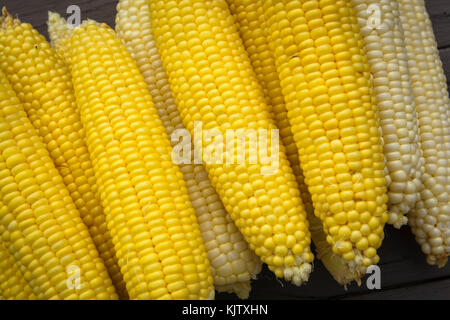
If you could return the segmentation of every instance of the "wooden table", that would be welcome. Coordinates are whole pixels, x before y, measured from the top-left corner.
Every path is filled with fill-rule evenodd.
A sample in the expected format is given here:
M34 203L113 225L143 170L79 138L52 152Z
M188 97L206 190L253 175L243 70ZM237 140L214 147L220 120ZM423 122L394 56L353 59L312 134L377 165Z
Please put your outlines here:
M278 280L265 268L256 281L253 281L250 299L450 299L450 264L441 269L427 265L424 257L407 227L397 230L388 226L385 233L385 239L380 250L381 290L368 290L365 278L360 288L355 284L349 286L346 290L335 282L320 262L316 260L309 282L301 287L296 287L283 281ZM88 18L107 23L113 27L115 17L117 0L4 0L0 3L6 6L11 13L19 16L22 21L29 22L43 34L47 36L46 23L48 10L55 11L65 16L67 7L74 4L80 6L82 13L82 19ZM450 0L426 0L428 10L432 20L447 78L450 79ZM235 295L218 294L217 299L234 299Z

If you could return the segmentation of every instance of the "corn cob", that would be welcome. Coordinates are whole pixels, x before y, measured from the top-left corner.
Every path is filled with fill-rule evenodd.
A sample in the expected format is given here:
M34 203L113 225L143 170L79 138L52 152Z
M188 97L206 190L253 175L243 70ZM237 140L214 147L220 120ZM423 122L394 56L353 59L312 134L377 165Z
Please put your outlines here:
M125 286L117 261L111 236L107 228L105 216L100 202L93 170L86 145L84 139L84 135L74 96L69 70L50 47L48 43L31 25L12 18L4 7L0 25L0 68L4 71L24 106L30 120L42 138L78 209L104 262L121 298L127 298Z
M14 258L8 251L0 239L0 300L35 300L36 298L31 288L27 282L24 278L18 267ZM0 210L4 211L4 210L8 211L8 208L2 204ZM0 230L2 229L0 226Z
M298 182L303 202L307 211L312 212L313 208L309 193L303 179L303 174L300 167L298 152L293 137L292 131L287 118L287 112L277 72L274 58L269 46L265 31L266 26L263 9L263 4L262 0L227 0L230 10L236 21L244 45L246 49L258 80L263 90L267 105L280 131L280 137L286 149L286 154Z
M86 21L72 32L69 48L73 83L83 125L86 131L87 143L99 186L99 190L121 269L131 299L205 299L214 297L213 281L209 263L198 225L181 172L171 159L171 146L143 78L132 58L111 29L104 24L99 24L93 21Z
M254 279L261 269L261 263L259 259L251 250L240 232L226 211L217 193L211 184L204 168L201 164L179 164L186 182L190 199L194 207L212 267L216 291L235 292L241 298L247 298L250 291L250 279ZM145 79L159 115L169 137L171 137L175 130L184 128L181 118L177 109L171 93L167 76L162 66L161 58L157 50L152 32L148 0L120 0L117 7L116 28L118 36L127 47L138 66Z
M362 34L374 85L374 91L377 102L384 142L384 151L388 173L388 195L389 223L398 228L407 223L406 214L414 207L419 198L420 191L423 186L421 180L423 169L422 164L423 160L419 143L419 133L415 108L415 104L411 88L411 81L409 76L407 56L404 43L397 2L388 0L352 0L358 16L358 22ZM380 14L380 21L374 20L376 14Z
M448 117L449 101L447 87L430 20L426 11L424 1L416 0L398 0L402 25L404 32L408 61L417 113L420 132L420 141L425 161L424 172L422 179L424 186L419 202L409 216L409 223L416 238L427 258L428 263L442 267L446 264L450 250L450 206L449 202L450 184L449 178L450 174L450 125Z
M225 1L221 0L162 1L150 0L151 20L157 46L179 111L185 126L194 137L194 145L198 146L200 142L195 135L195 122L199 121L208 130L213 129L225 138L227 129L240 130L254 129L267 132L268 138L276 127L269 114L262 90L258 83ZM230 154L225 152L217 163L211 160L203 153L203 160L208 174L225 207L251 247L276 275L299 285L309 277L313 256L310 250L310 236L306 216L295 179L284 152L284 148L281 144L279 152L272 150L274 143L269 137L266 148L273 151L279 168L267 174L261 174L263 167L260 160L250 164L249 158L250 148L245 148L245 159L239 158L238 163L224 160ZM205 151L214 144L203 141ZM226 144L237 142L233 139Z
M264 16L262 0L227 0L230 10L234 17L257 78L262 87L266 101L277 126L280 131L280 138L286 148L286 155L292 168L300 190L300 195L307 212L311 235L316 248L317 256L332 275L336 281L344 285L353 280L359 281L359 277L352 274L347 265L342 259L333 253L331 246L327 243L321 220L314 216L314 208L312 204L311 196L304 181L304 176L300 166L298 151L293 138L293 134L287 116L287 111L279 80L274 56L271 50L267 33L267 24Z
M0 210L0 220L2 243L14 257L22 273L38 299L117 299L116 293L102 261L99 257L91 238L62 180L40 138L28 119L24 110L3 72L0 72L0 202L9 210ZM80 287L67 285L71 278L70 267L79 268Z
M300 155L300 161L315 209L315 214L322 220L328 243L332 245L333 252L342 256L356 275L364 275L366 267L379 261L377 251L384 236L383 229L388 217L386 210L387 201L384 158L378 125L378 120L369 70L357 24L355 12L346 0L300 1L291 0L275 1L264 1L264 11L270 36L270 45L275 57L277 68L289 118Z

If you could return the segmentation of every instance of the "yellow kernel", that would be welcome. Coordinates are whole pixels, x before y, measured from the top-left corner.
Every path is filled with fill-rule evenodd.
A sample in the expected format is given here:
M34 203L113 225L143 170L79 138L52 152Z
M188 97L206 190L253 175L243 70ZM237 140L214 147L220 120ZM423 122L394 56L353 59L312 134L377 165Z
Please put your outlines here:
M357 243L362 237L362 236L361 232L356 230L357 231L352 231L350 238L350 239L353 243Z
M349 251L351 252L348 252L344 254L343 253L343 258L347 261L353 261L355 259L355 255L353 251Z
M265 236L269 236L272 235L272 228L271 226L266 224L267 225L262 226L261 230L261 234Z
M371 259L366 257L364 258L363 258L362 262L363 266L367 267L373 264Z
M298 243L297 244L293 246L292 251L295 254L293 255L298 255L302 254L304 249L302 245Z
M339 224L342 225L347 223L347 214L345 212L342 212L338 213L334 215L334 219L338 225Z
M278 267L282 266L283 264L284 259L283 258L279 256L275 256L273 259L273 264Z
M374 234L370 234L368 237L369 244L374 247L379 247L381 243L381 240L378 235Z
M360 230L363 235L368 236L371 232L371 227L370 229L369 225L365 224L363 225L362 225Z
M267 238L264 242L264 246L268 249L273 249L275 248L275 244L272 238L273 237L271 237Z
M356 244L356 248L359 250L363 251L367 249L369 245L368 240L365 238L363 238L359 240Z
M350 238L351 232L350 228L347 226L342 226L339 230L338 235L341 239L346 240Z

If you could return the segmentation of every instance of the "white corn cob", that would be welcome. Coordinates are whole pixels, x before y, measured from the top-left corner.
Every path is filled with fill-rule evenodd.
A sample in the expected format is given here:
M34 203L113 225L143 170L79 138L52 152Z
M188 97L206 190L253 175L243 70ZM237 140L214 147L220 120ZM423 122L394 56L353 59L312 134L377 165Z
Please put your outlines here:
M419 198L419 193L422 188L421 177L423 170L422 165L423 161L419 144L419 133L415 108L408 68L408 61L403 39L403 32L399 15L398 4L389 0L352 0L354 6L358 16L358 22L362 34L374 85L374 91L377 101L384 144L384 152L386 161L389 199L388 205L389 213L389 223L398 228L407 223L406 215L415 205Z
M450 250L450 206L449 202L450 184L450 124L448 119L449 109L449 101L447 87L431 23L423 0L398 0L401 20L404 31L409 67L419 123L420 141L425 161L423 179L424 188L421 194L421 198L409 216L409 222L413 232L423 251L427 256L428 263L435 264L441 267L446 264Z

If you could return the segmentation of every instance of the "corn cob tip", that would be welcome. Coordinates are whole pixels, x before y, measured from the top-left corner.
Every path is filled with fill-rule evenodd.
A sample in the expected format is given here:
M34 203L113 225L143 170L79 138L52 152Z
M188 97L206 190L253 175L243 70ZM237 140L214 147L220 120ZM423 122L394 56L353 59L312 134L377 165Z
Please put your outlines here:
M2 15L0 18L0 28L3 29L7 27L7 26L17 22L18 20L16 19L7 11L6 6L3 6L2 9Z
M216 291L220 292L224 292L232 294L233 293L237 295L240 299L244 300L248 299L249 295L251 291L251 280L247 280L249 281L243 281L226 284L220 285L215 284L215 287ZM261 262L251 275L251 279L255 280L257 279L257 275L261 272L262 266Z
M326 239L326 234L324 233L321 220L318 218L312 213L308 213L308 219L310 223L310 232L316 248L316 256L322 263L336 281L337 282L345 287L353 281L355 281L358 285L362 284L360 278L364 275L365 271L362 267L356 267L352 265L340 256L334 253L331 246Z
M408 223L408 219L407 216L404 215L399 212L394 211L396 210L390 209L392 210L388 212L388 221L387 223L393 226L397 229L401 229L400 228Z
M48 21L53 21L57 20L55 21L62 19L62 18L59 13L51 11L52 10L48 10Z
M67 25L66 21L59 13L51 11L48 11L48 19L47 24L48 26L57 24L62 26L66 26Z
M351 267L350 264L345 262L345 260L333 253L329 245L322 249L317 251L321 253L316 257L321 260L324 265L331 274L336 281L346 289L347 285L354 281L360 286L361 284L361 279L365 273L365 269L361 267Z
M107 24L103 22L99 22L95 20L91 19L88 18L88 19L83 20L81 24L78 27L80 28L87 27L91 25L95 25L101 28L106 28L111 29Z
M48 22L47 20L48 31L51 41L51 45L55 48L59 46L65 39L69 39L71 35L73 29L71 25L67 23L65 19L59 14L55 12L48 11Z
M429 255L427 257L427 263L431 265L435 265L439 268L441 268L445 267L448 261L448 256L444 254L439 256Z
M83 20L81 24L77 26L74 26L68 23L58 12L48 11L48 17L47 24L50 37L52 37L52 35L56 36L59 41L70 38L72 33L75 29L85 27L91 25L96 25L100 27L106 27L107 24L96 21L88 18L88 19Z
M286 266L283 271L283 275L285 280L289 281L295 285L297 286L301 286L303 284L308 281L310 273L311 273L313 269L313 265L305 262L297 266L289 267Z

